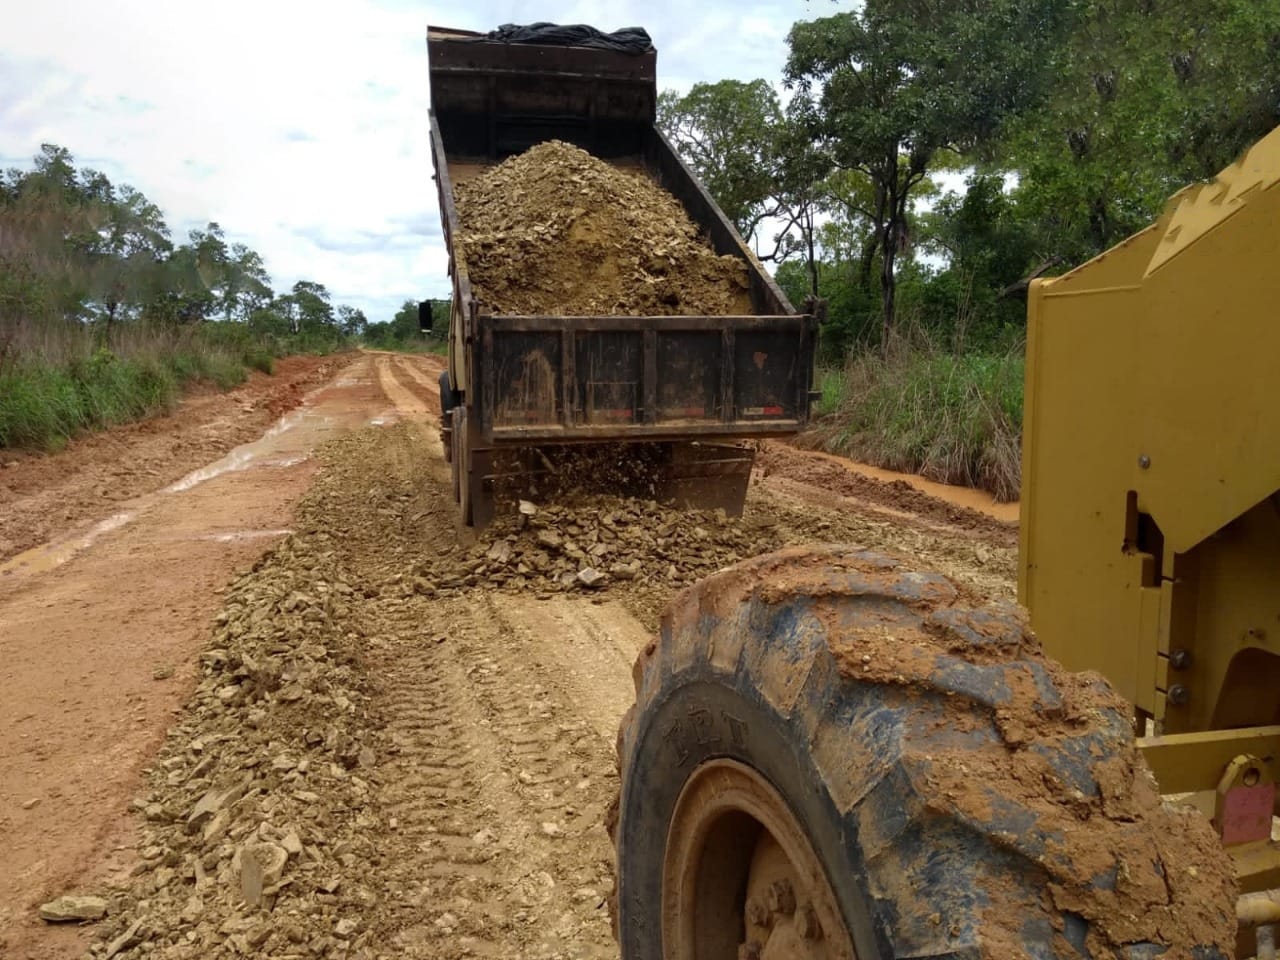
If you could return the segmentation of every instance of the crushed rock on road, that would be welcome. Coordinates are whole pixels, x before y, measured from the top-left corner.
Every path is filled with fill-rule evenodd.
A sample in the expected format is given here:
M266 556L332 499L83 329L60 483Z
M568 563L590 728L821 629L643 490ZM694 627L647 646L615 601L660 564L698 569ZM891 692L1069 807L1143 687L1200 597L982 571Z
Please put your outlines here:
M633 700L632 667L668 602L687 585L726 564L787 545L834 540L887 550L953 576L976 595L1010 599L1015 555L1009 533L859 489L855 498L808 483L801 468L758 470L742 519L595 494L545 500L522 513L514 503L480 536L460 529L436 429L438 360L378 354L350 360L256 468L225 473L181 493L162 493L133 519L50 571L16 571L0 600L10 622L52 626L0 635L0 641L37 659L36 636L66 633L57 660L41 667L49 677L67 676L69 702L31 705L0 744L30 782L10 814L0 809L0 834L27 858L26 885L0 907L25 923L0 932L0 955L66 957L84 935L62 925L47 930L20 897L74 895L105 900L106 918L92 924L91 957L421 957L617 958L608 915L613 860L603 821L617 787L614 745L620 719ZM140 579L123 599L100 583L157 559L187 579ZM224 539L247 522L262 525L263 540ZM94 786L74 806L68 799L90 775ZM106 767L84 766L75 745ZM29 810L20 802L41 793L48 799ZM102 683L126 683L124 701Z
M322 472L299 506L293 532L232 586L201 659L199 684L150 769L148 786L132 805L143 827L133 874L114 891L91 956L196 958L213 955L451 958L465 956L615 958L608 911L613 859L603 821L617 787L614 747L618 721L632 698L631 666L662 609L683 585L727 562L790 543L843 539L915 554L914 562L944 567L981 593L1009 595L1010 550L892 518L851 514L810 500L804 490L757 483L741 520L601 497L539 507L532 517L514 508L478 539L458 530L447 470L427 423L404 423L347 435L326 447ZM588 560L606 572L591 588L578 575Z

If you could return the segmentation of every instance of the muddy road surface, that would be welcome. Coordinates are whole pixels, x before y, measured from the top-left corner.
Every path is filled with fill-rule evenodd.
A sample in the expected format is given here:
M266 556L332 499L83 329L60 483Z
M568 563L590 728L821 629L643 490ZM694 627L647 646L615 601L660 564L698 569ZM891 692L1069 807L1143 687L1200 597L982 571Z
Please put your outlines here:
M121 956L463 957L616 958L608 915L612 857L603 818L616 789L614 743L619 719L633 699L631 667L670 597L717 565L796 542L843 541L904 554L921 567L939 568L986 597L1012 598L1016 529L987 514L906 492L894 482L826 483L804 456L765 453L741 521L594 496L539 506L533 518L497 524L479 537L459 527L436 429L438 360L365 354L349 362L262 440L231 453L232 468L144 497L128 520L111 529L80 530L46 552L13 557L0 578L0 767L17 772L0 787L0 848L16 867L0 878L0 953L7 957ZM35 918L38 904L63 892L103 896L108 916L81 929L50 928ZM588 561L607 574L591 588L572 574Z

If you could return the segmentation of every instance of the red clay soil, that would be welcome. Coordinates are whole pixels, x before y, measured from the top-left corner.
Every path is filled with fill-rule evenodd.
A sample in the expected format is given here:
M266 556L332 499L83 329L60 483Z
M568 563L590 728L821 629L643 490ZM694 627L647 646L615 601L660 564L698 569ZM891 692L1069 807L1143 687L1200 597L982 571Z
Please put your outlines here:
M983 510L953 502L923 491L905 479L881 480L860 472L855 464L827 454L799 449L779 441L766 441L761 446L756 463L766 476L777 476L817 488L828 494L834 494L859 500L871 506L879 505L890 511L908 514L973 533L997 545L1016 546L1018 537L1018 521L998 519ZM957 487L958 494L977 497L980 493Z
M247 383L226 393L197 390L187 396L171 414L80 437L53 455L0 449L0 561L71 529L112 514L113 505L172 482L256 436L279 416L298 405L308 390L328 379L339 365L347 363L351 357L294 356L278 360L273 376L253 371Z
M210 620L233 573L250 565L293 523L293 505L308 487L316 467L311 454L321 443L352 429L397 419L431 419L425 403L410 394L405 369L386 356L348 355L327 360L301 359L284 362L275 378L259 378L231 395L192 397L173 416L87 439L47 459L27 456L5 472L4 522L15 542L31 543L30 527L61 534L74 523L99 521L93 496L98 486L137 494L126 504L99 503L99 512L118 512L126 520L86 541L82 524L71 536L0 564L0 864L0 957L43 960L83 955L93 930L41 924L35 906L62 893L92 893L133 866L136 824L127 804L142 791L141 773L160 745L176 711L190 698L199 672L195 654L207 640ZM44 519L40 513L58 500L32 488L40 477L67 493L67 509ZM238 438L254 440L210 466ZM210 467L179 486L169 485L192 468ZM439 373L438 364L424 363L425 378ZM276 416L306 400L281 421Z

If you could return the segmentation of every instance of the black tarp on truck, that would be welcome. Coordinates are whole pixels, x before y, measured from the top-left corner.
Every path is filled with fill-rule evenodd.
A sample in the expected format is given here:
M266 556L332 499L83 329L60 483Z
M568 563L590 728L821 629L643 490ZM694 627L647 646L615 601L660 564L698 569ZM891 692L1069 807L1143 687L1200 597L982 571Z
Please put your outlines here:
M575 45L574 33L544 34L507 26L490 35L431 26L427 36L431 92L430 137L444 233L449 249L453 292L448 373L441 378L444 440L465 522L483 527L492 516L494 489L501 480L549 462L544 453L534 461L521 455L568 443L635 443L660 452L667 474L662 493L696 505L718 505L740 512L752 458L751 448L732 441L793 435L809 420L816 319L796 312L656 126L656 52L629 29L617 44ZM739 257L747 266L752 313L740 316L495 316L476 298L463 255L453 187L456 178L553 139L571 143L606 161L641 166L677 199L717 253Z

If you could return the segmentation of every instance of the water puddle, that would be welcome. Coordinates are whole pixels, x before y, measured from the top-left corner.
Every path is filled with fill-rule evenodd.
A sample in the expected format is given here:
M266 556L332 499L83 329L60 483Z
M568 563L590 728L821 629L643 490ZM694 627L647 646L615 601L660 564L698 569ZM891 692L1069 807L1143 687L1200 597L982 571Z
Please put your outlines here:
M82 534L63 540L41 545L20 553L0 564L0 576L5 577L18 573L31 574L45 572L61 565L89 546L100 537L129 523L137 514L137 509L117 513L101 521Z
M219 476L258 467L286 468L306 461L310 454L287 452L281 456L280 440L305 423L320 430L331 424L331 418L315 412L308 405L318 391L312 391L304 400L304 405L283 416L257 439L234 449L221 459L195 470L157 492L129 502L125 508L83 532L29 549L0 564L0 579L19 575L28 576L49 571L67 562L88 548L101 537L126 525L163 496L183 493ZM211 539L226 542L258 536L277 536L290 531L249 531L186 539Z
M209 534L186 538L185 539L210 542L230 543L285 536L293 533L292 529L283 528L279 529L253 530L236 531L216 534Z

